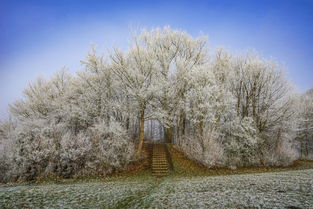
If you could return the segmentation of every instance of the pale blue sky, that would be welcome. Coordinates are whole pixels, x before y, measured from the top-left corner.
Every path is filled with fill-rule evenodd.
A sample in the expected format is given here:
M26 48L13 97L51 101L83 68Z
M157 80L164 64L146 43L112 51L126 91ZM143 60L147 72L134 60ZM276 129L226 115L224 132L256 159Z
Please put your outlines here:
M274 58L285 66L288 79L292 81L301 93L313 86L313 1L307 0L281 1L277 0L269 1L132 1L95 0L29 1L0 0L0 118L4 118L8 104L17 99L22 97L22 91L28 84L39 76L50 76L63 66L67 67L71 73L81 69L80 62L88 52L90 43L95 43L101 53L115 46L123 48L127 48L129 36L129 28L133 27L146 28L169 26L175 29L182 29L196 37L202 33L209 37L209 46L213 52L216 47L221 46L233 52L240 52L253 48L267 58Z

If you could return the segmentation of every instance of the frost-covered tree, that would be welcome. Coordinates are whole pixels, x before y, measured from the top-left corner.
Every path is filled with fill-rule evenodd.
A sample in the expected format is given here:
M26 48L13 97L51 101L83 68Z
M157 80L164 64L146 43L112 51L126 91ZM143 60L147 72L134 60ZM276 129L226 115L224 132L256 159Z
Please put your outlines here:
M291 145L290 140L294 139L295 129L295 125L294 121L295 117L294 99L292 89L288 82L287 82L281 69L277 64L271 61L267 61L252 53L249 54L251 55L235 57L232 64L231 71L230 87L229 88L236 100L236 111L238 116L242 119L248 117L252 118L257 129L258 134L263 141L263 155L268 155L270 153L278 153L278 150L285 146L287 147ZM262 160L268 158L264 156Z
M313 153L313 101L313 89L309 89L305 94L301 96L300 101L300 107L299 124L299 128L297 136L297 140L300 141L301 146L300 148L301 158L306 159L312 159Z
M173 30L168 27L161 28L163 29L158 28L147 31L145 30L140 34L139 39L140 43L152 54L157 66L156 70L158 83L156 91L156 98L159 110L158 112L163 114L157 115L156 119L160 121L165 128L165 140L168 142L172 142L175 123L174 118L175 110L182 99L186 90L185 89L186 79L185 81L186 72L190 71L195 67L205 63L207 58L206 39L205 37L194 38L185 32L177 30Z
M205 65L196 68L190 72L192 74L185 98L185 105L183 109L186 115L186 120L189 124L188 130L183 133L184 137L182 143L190 143L197 147L201 148L195 152L199 156L197 160L201 161L206 164L214 164L208 158L214 152L211 146L217 147L219 142L218 140L220 128L224 118L228 116L228 107L230 104L229 96L225 90L221 89L217 81L210 65ZM193 142L186 142L186 140L193 140ZM221 149L216 148L216 151Z
M111 55L112 65L112 69L115 75L119 80L120 87L132 102L132 104L135 108L138 115L139 123L139 135L138 140L137 153L140 154L141 152L144 140L144 128L145 120L148 120L147 113L147 109L151 103L152 99L154 98L155 88L156 82L157 82L155 70L156 68L155 60L153 59L153 55L151 51L149 51L143 46L135 39L134 44L128 52L126 53L116 50L114 54Z

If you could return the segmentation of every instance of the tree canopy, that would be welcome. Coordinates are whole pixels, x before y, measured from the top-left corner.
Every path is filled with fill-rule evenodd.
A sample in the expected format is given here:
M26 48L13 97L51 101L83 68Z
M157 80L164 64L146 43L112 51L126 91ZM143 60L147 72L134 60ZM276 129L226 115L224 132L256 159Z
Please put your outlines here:
M141 153L144 140L151 138L153 129L158 129L158 137L169 143L173 143L189 157L207 166L283 165L287 165L296 158L294 143L299 125L297 108L299 100L293 89L285 78L283 70L279 64L261 57L256 52L234 55L222 49L210 51L205 37L194 38L185 32L165 27L148 30L143 30L134 37L128 50L124 51L115 48L108 56L99 55L93 47L82 64L85 69L72 76L63 70L48 80L39 79L24 90L25 97L11 105L12 120L1 123L0 129L1 147L7 151L2 152L1 159L7 173L13 173L18 177L32 178L39 175L44 175L52 172L64 176L95 173L105 174L121 169ZM310 100L304 98L307 111L302 113L302 127L306 127L312 111ZM304 130L301 136L309 136Z

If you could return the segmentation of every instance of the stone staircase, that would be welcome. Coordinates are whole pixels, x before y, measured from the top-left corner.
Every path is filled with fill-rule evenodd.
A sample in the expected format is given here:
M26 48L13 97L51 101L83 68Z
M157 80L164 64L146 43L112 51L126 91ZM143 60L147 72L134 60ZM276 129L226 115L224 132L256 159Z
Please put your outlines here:
M153 145L152 156L152 171L153 175L157 177L161 177L167 175L169 171L169 164L167 159L166 150L166 145L164 144L155 144Z

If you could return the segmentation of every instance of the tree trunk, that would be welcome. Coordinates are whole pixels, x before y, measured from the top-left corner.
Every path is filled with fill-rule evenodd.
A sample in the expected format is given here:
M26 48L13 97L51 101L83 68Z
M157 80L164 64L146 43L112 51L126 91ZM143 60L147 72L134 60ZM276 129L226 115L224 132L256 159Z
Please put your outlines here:
M168 127L170 128L166 128L165 133L165 142L168 143L172 143L173 135L173 127Z
M199 129L200 135L202 138L204 134L204 126L202 118L199 125Z
M304 160L308 157L309 153L308 144L308 142L307 142L302 139L301 144L301 158Z
M144 139L144 124L145 120L144 115L145 111L143 109L140 114L140 127L139 138L138 143L137 154L140 155L142 150Z
M179 133L178 138L180 138L180 137L185 135L186 121L186 114L183 112L181 112L180 117L179 124L178 128L179 126Z
M130 119L131 118L127 117L126 122L126 130L129 131L130 127Z
M154 125L152 119L150 122L150 133L149 137L150 135L150 140L155 140L153 139L153 135L154 131L153 133L154 127Z

